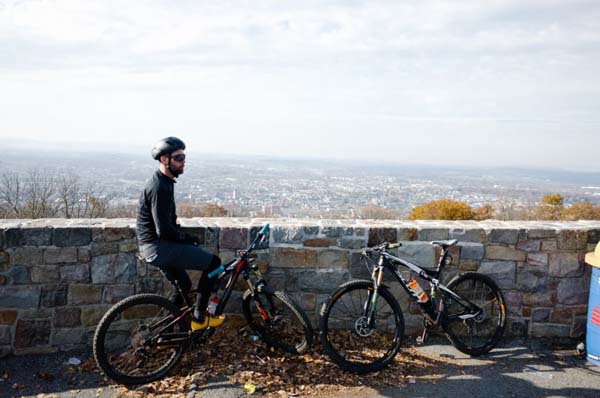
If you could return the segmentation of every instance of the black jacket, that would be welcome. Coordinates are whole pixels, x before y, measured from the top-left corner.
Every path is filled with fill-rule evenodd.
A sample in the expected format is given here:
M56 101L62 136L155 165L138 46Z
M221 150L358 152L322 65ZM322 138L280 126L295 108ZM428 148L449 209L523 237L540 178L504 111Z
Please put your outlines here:
M145 187L140 196L136 221L137 227L136 229L138 244L156 243L157 239L178 242L186 242L189 238L187 234L183 233L176 221L177 217L174 196L174 181L157 170L153 175L146 183Z

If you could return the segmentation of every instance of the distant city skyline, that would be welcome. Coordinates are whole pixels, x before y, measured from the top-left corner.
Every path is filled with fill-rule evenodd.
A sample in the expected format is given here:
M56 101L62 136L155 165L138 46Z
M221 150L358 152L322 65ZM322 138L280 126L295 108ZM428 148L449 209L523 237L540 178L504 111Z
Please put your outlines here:
M536 167L600 172L600 140L598 106L600 99L600 3L596 1L523 0L451 1L285 1L243 2L148 1L144 2L0 1L0 144L17 141L88 146L100 149L124 148L142 152L163 136L175 135L187 141L190 150L207 153L379 161L398 163L477 166Z

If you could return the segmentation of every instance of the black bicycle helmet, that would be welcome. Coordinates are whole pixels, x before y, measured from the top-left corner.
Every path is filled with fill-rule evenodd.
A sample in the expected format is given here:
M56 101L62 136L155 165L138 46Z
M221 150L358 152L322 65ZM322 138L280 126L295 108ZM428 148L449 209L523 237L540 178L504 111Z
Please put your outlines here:
M167 155L177 150L184 150L186 147L184 142L179 139L175 137L168 137L161 140L155 144L151 152L152 157L157 160L162 156Z

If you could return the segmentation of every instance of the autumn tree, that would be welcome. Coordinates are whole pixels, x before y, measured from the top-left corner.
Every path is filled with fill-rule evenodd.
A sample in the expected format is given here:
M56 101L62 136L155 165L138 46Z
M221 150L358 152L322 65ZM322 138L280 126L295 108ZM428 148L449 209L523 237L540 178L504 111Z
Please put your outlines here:
M409 216L409 220L471 220L475 218L475 214L472 208L467 203L448 199L443 199L441 200L433 201L414 207Z
M361 219L400 219L400 212L396 210L388 209L372 205L370 206L364 207L357 210L356 216Z

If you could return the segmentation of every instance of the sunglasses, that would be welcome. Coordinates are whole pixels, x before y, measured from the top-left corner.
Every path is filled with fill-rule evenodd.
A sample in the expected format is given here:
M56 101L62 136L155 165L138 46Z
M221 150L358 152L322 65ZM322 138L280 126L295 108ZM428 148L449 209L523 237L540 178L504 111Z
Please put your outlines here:
M171 159L175 160L176 161L181 163L181 162L185 161L186 157L186 155L184 154L179 154L171 157Z

